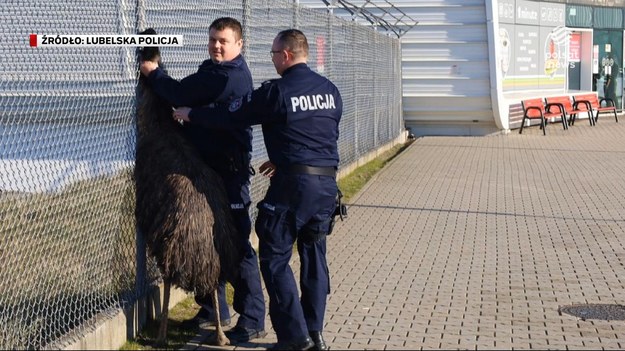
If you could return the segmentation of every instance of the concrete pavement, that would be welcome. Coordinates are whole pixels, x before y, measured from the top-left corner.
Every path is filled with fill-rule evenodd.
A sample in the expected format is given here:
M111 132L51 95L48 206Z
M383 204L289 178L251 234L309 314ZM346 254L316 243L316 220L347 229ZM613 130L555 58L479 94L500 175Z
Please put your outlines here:
M620 124L605 116L592 128L586 120L580 120L566 132L558 123L548 125L546 137L538 127L527 128L521 136L516 129L509 134L480 137L421 137L382 170L349 204L349 219L337 224L334 232L328 239L328 257L333 292L329 295L324 336L333 350L353 349L625 349L625 320L583 319L558 310L579 304L592 310L599 307L616 308L616 317L621 316L618 305L625 305L625 119L622 115ZM261 349L272 346L276 339L267 316L269 335L264 339L241 345L218 348L204 342L209 331L204 331L184 348L195 350L215 349L238 350ZM292 266L297 275L298 263L295 259Z

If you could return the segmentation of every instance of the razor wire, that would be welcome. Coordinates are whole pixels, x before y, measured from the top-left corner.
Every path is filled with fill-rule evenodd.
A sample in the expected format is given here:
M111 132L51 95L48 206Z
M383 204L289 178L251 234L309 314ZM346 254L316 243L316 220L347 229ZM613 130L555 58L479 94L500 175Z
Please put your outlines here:
M309 67L335 82L343 97L344 113L340 126L339 151L343 167L399 136L404 129L401 111L401 70L399 41L361 25L334 17L325 10L302 8L293 1L261 0L213 1L117 0L113 1L53 0L4 0L0 6L0 264L0 349L30 349L57 348L95 328L101 318L133 305L160 279L156 266L148 261L147 271L142 270L142 251L137 239L134 215L135 198L132 178L136 140L136 90L138 74L136 47L60 47L30 48L28 34L135 34L150 26L160 34L184 35L184 47L162 47L163 59L171 76L179 80L196 71L200 63L208 57L208 26L215 18L227 16L239 19L244 27L244 52L257 88L265 80L278 78L269 56L272 41L279 30L298 27L306 34L310 45ZM256 216L255 203L262 199L268 185L266 178L257 175L251 180L252 216ZM252 161L255 168L267 159L260 127L255 126Z

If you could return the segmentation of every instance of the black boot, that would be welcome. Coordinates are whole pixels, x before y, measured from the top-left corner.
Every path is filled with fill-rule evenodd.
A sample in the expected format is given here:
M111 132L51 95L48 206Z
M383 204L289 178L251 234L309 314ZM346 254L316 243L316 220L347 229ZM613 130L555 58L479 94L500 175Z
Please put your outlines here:
M321 331L311 331L313 332L309 332L309 334L311 338L315 345L311 350L329 350L329 349L324 339Z
M285 342L286 341L280 341L272 347L267 350L273 351L296 350L314 350L315 344L309 337L305 337L304 339L300 340L293 340Z

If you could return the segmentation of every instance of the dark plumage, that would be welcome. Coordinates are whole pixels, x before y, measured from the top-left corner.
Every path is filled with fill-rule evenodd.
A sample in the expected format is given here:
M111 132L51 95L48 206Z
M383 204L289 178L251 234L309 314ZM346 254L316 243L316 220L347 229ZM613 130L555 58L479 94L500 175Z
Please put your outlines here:
M136 215L138 228L146 238L149 253L155 257L165 284L163 314L157 342L165 342L169 293L170 284L174 284L187 291L200 295L213 296L215 311L219 311L216 294L220 272L228 278L233 275L240 257L234 241L236 228L230 212L228 199L221 178L201 158L197 151L181 134L181 125L172 119L172 106L156 95L141 74L139 81L138 133L134 176L136 184ZM146 47L140 51L141 60L161 61L159 48ZM222 330L217 315L217 344L229 343ZM142 34L154 34L153 29Z

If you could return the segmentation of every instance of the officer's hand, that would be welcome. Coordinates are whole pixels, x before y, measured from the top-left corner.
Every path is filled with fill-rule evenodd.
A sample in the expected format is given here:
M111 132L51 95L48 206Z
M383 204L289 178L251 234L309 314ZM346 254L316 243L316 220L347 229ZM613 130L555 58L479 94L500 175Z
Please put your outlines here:
M141 61L140 66L140 70L143 75L147 77L150 73L158 68L158 63L153 61Z
M179 108L173 110L173 119L179 122L190 122L189 118L189 114L191 110L191 108L187 107L179 107Z
M276 168L274 164L269 161L265 161L259 168L259 170L260 174L268 177L272 177L275 173Z

